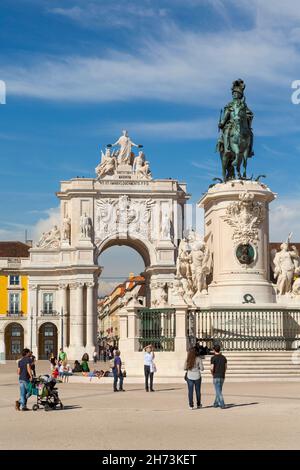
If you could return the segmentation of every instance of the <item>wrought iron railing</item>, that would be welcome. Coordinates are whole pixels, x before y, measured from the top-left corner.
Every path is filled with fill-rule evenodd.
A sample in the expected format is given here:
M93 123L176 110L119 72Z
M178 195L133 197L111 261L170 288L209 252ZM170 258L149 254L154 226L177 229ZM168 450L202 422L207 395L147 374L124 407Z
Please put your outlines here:
M137 314L138 328L138 334L139 350L142 351L145 346L152 344L156 351L174 351L174 340L176 332L176 328L175 309L152 309L144 308L138 310Z
M197 339L204 345L210 347L219 342L223 349L230 350L290 350L295 349L300 346L300 310L293 310L275 309L271 310L249 309L224 309L220 310L214 309L205 309L201 310L188 311L188 329L187 333L188 345L193 345Z
M22 311L10 310L12 311L7 311L6 314L7 316L12 317L20 317L24 316L24 312Z
M41 310L41 315L50 316L55 316L59 315L59 312L58 311L49 309L50 310L46 309L48 310Z

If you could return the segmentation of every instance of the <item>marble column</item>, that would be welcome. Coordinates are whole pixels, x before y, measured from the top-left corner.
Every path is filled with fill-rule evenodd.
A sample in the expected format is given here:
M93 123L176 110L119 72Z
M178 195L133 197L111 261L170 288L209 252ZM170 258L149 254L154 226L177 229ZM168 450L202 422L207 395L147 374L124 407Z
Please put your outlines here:
M80 282L70 284L71 301L70 324L70 346L72 349L72 353L78 352L79 356L83 348L83 286L84 284Z
M95 283L93 282L88 282L87 284L86 282L87 290L87 298L86 321L87 329L86 336L86 340L87 344L86 345L87 349L94 349L95 347L95 330L94 307L94 289Z
M60 306L61 304L60 312L61 316L62 314L61 321L61 328L63 328L63 335L61 331L59 342L60 343L62 348L66 347L67 345L67 331L68 321L67 300L67 289L68 285L64 283L60 284L59 283L60 293Z
M4 331L2 332L0 332L0 364L4 364L6 363L5 358L5 340Z

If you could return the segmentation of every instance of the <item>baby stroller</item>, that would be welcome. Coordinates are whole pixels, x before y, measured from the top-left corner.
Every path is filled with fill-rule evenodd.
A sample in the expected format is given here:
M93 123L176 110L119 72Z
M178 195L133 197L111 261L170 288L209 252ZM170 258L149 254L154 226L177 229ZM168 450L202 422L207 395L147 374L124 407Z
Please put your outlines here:
M37 403L33 405L32 410L36 412L39 408L43 407L45 411L49 411L50 409L54 409L58 406L63 410L63 405L58 395L58 390L59 389L55 388L56 382L55 378L49 376L49 375L45 375L33 379L32 383L33 389L33 394L37 396Z

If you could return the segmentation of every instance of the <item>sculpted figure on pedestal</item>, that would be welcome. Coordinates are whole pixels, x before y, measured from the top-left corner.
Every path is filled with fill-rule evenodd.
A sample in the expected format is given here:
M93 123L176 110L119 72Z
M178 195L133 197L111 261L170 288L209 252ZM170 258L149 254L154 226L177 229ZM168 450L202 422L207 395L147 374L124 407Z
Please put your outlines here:
M220 154L222 165L223 180L226 182L227 180L241 177L246 178L247 160L254 155L253 150L253 136L252 127L253 113L248 107L246 103L244 94L245 84L243 80L239 79L233 82L232 89L232 100L224 109L220 116L219 127L221 133L217 143L217 149ZM243 163L243 176L241 176L241 166Z
M170 240L171 238L171 220L169 214L166 212L165 212L162 217L162 223L161 236L162 240Z
M60 246L60 242L61 236L60 231L56 225L48 232L44 232L42 236L36 245L37 247L42 248L57 248Z
M165 282L161 282L157 281L159 282L152 282L151 287L151 306L154 307L166 307L168 303L168 293L166 287L167 287Z
M126 129L122 131L123 135L113 144L112 145L113 147L118 145L120 146L118 154L118 163L121 164L127 164L132 165L133 161L134 155L132 151L132 147L136 147L138 148L142 146L136 144L132 141L131 140Z
M191 230L181 241L178 249L177 268L176 277L181 281L184 291L184 298L187 303L191 304L193 303L192 299L195 294L207 293L207 277L210 273L212 268L212 260L211 255L204 241L195 231Z
M108 148L106 148L105 154L104 154L101 149L101 163L97 166L95 170L99 178L103 177L107 175L112 175L114 174L117 167L117 159L115 155L110 152L112 151Z
M70 242L71 232L71 221L70 217L66 216L63 220L63 240Z
M274 256L273 261L274 276L277 281L277 290L280 295L284 295L292 292L292 289L294 277L295 274L299 273L300 270L299 265L299 254L295 246L292 246L292 250L289 250L289 243L287 242L281 244L280 249ZM296 291L297 286L296 284L295 291Z
M81 217L80 220L80 231L81 235L80 238L82 239L86 239L91 238L92 225L90 219L85 212Z
M191 262L192 264L191 249L192 249L190 244L189 241L188 237L185 236L180 242L178 250L178 255L176 263L176 277L180 278L181 277L185 278L188 280L192 280Z
M203 293L207 293L207 277L211 271L210 260L210 253L206 246L204 242L194 242L192 250L192 274L193 286L199 294Z

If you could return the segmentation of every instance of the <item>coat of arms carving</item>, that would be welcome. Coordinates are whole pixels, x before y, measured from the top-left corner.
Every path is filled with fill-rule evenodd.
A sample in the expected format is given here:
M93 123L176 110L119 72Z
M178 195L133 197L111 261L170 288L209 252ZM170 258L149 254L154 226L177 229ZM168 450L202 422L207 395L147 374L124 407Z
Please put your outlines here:
M257 244L258 238L258 228L265 218L265 208L262 203L254 200L254 194L246 191L239 195L239 200L230 204L227 208L225 216L222 218L234 229L233 239L236 244L241 244L245 245L249 243Z

